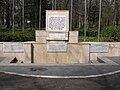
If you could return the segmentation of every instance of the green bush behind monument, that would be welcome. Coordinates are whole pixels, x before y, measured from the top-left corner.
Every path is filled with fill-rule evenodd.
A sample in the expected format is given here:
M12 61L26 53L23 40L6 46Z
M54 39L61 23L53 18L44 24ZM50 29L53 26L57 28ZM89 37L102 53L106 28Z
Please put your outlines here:
M105 41L114 42L119 42L120 40L120 26L108 26L104 28L103 27L102 33L102 37L106 38L105 39Z
M8 30L0 30L0 42L20 42L31 41L35 41L35 31L33 30L25 30L24 32L20 30L15 30L14 34L12 31Z
M14 35L12 31L13 30L8 29L4 28L6 29L0 29L0 42L20 42L31 41L35 41L35 30L27 29L24 30L24 32L20 29L16 29L14 33ZM102 28L100 37L100 41L105 42L120 42L120 26L108 26L103 28ZM97 30L93 29L88 31L87 32L86 41L94 42L98 41L97 38ZM79 35L79 41L84 41L84 37L83 35L84 31L83 33L84 30L81 30L79 31L80 35L79 33L80 37Z

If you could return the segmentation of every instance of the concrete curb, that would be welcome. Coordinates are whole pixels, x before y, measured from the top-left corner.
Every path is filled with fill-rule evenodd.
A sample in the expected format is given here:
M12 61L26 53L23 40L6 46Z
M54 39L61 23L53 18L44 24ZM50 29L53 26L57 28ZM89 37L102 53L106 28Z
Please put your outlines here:
M91 78L95 78L100 77L113 75L119 73L120 73L120 70L118 70L116 71L107 73L95 75L79 76L54 76L40 75L33 75L27 74L23 74L12 72L0 71L2 73L6 74L17 75L25 77L29 77L42 78L55 79L82 79Z
M0 64L0 66L37 66L35 65L44 66L64 66L77 65L81 66L90 65L97 65L95 66L99 65L97 66L102 65L108 65L110 64L102 63L93 63L85 64L87 63L81 64L66 64L68 65L64 64L14 64L10 63L12 64Z

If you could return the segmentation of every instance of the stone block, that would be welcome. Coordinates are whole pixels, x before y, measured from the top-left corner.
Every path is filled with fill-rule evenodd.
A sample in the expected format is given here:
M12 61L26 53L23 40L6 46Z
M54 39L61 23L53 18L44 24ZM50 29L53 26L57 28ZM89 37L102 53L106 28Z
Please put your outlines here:
M69 42L67 43L78 43L78 31L70 31L69 34Z
M47 64L47 44L44 44L37 43L33 44L34 46L34 63L36 63Z
M69 36L72 37L78 37L78 31L69 31Z
M3 43L0 43L0 56L3 56Z
M37 35L36 39L36 42L42 43L46 43L46 37L39 37Z
M89 51L90 47L89 45L81 45L81 49L82 53L81 55L82 59L81 57L81 63L89 63L90 61L90 52L89 54L90 49Z
M109 49L109 55L112 56L120 56L120 44L119 44L113 43L115 44L110 44Z
M81 63L81 55L82 51L81 50L81 46L80 45L72 44L68 44L68 47L69 51L68 49L68 54L69 58L68 56L69 63L72 63L76 64Z
M31 63L31 43L24 43L25 55L25 59L24 63Z
M69 40L68 44L69 43L78 43L78 37L71 37L70 35Z
M36 30L36 37L46 37L47 35L45 30Z
M69 52L68 53L69 57L68 61L69 59L69 63L89 63L89 45L85 45L75 44L69 44Z

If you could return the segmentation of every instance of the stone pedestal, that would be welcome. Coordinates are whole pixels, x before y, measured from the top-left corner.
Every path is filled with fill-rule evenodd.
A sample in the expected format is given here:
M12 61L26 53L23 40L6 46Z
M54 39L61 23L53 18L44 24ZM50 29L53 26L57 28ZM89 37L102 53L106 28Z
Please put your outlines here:
M67 42L72 43L78 43L78 31L70 31L69 34L69 41Z
M36 30L36 42L44 43L48 43L46 41L46 37L47 35L45 30Z

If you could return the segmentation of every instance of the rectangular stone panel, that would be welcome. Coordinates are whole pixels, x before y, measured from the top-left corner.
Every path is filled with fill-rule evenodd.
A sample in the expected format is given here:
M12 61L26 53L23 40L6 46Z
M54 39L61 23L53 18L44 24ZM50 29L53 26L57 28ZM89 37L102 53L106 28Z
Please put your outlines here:
M24 50L23 43L21 42L7 42L3 43L3 52L13 53L11 52L15 53L14 52L20 53L24 52Z
M54 10L47 10L46 13L46 31L53 32L68 32L69 28L69 11L65 10L67 11L63 10L64 11L60 10L62 11L56 10L52 11Z
M55 52L61 52L59 53L63 52L67 52L67 44L48 44L47 47L47 51L50 52L54 53Z
M47 39L48 40L68 40L68 38L65 33L49 33Z
M109 49L109 44L91 44L90 48L90 52L93 53L107 53Z

